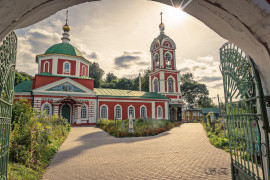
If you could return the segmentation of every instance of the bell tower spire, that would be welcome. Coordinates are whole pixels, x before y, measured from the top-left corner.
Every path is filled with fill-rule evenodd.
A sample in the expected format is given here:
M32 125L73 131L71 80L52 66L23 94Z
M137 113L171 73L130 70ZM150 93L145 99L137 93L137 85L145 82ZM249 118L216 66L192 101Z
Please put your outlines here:
M164 34L165 26L162 21L162 16L163 12L160 13L161 18L161 22L159 26L160 32L162 34Z
M62 35L64 36L61 38L62 42L63 43L69 43L70 40L69 35L70 27L68 25L68 9L66 12L66 23L63 27L63 29L64 33Z

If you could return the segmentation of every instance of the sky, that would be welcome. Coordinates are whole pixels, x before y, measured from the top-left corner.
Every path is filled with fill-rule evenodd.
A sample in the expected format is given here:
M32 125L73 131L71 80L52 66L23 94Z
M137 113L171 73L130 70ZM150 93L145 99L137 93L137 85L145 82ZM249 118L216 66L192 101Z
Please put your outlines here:
M120 77L134 77L150 67L151 58L150 49L151 42L159 35L160 12L163 12L163 22L165 25L165 34L175 41L176 47L176 60L177 68L181 74L189 72L193 73L194 77L198 82L206 84L210 93L210 97L217 103L217 94L223 97L222 77L219 68L219 49L226 41L200 21L178 9L156 2L144 0L103 0L101 1L91 2L85 3L68 8L69 13L68 22L71 29L70 34L71 44L79 49L86 58L92 62L98 62L100 66L106 73L111 72ZM35 24L28 27L16 30L19 39L18 48L16 69L33 75L37 73L38 66L35 61L35 56L39 54L43 54L49 47L57 43L60 43L63 31L62 27L65 23L67 9L64 9L49 17Z

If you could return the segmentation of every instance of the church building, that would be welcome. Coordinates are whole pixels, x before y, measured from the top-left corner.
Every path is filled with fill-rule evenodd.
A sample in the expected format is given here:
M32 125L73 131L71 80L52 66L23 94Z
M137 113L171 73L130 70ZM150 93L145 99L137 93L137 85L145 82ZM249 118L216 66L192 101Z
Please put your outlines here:
M54 114L66 118L71 125L95 125L98 119L127 119L130 115L135 119L143 118L144 119L163 119L182 120L182 112L181 105L183 102L181 98L180 81L180 75L176 68L175 52L176 46L172 39L164 34L164 25L161 19L160 30L160 34L153 42L150 47L151 55L151 72L149 78L149 92L128 90L98 88L94 88L94 79L89 77L89 67L90 63L81 53L77 48L70 44L69 33L70 29L66 19L66 23L63 27L62 42L49 47L44 54L36 55L36 62L38 65L38 72L32 80L23 82L15 86L15 101L19 100L21 97L26 99L31 103L33 107L39 111L45 111L49 116Z

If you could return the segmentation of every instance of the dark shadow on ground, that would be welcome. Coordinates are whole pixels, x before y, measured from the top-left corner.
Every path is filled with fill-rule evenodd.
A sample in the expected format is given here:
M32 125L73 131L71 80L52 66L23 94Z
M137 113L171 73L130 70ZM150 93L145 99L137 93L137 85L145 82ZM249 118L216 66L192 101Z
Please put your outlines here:
M79 155L84 151L89 149L94 148L101 146L110 144L125 143L134 143L134 142L150 140L169 135L171 130L169 130L154 136L135 137L131 137L117 138L108 134L108 133L97 127L93 126L87 126L88 127L96 128L100 131L94 132L90 132L83 136L79 137L76 141L81 141L83 144L79 146L75 146L74 148L68 150L62 151L57 152L50 165L49 164L50 168L58 164L66 161L69 159ZM85 128L86 126L82 126L84 127L71 127L74 128ZM182 127L180 126L182 125L175 127L176 128ZM65 157L66 158L61 158L61 157ZM70 133L69 136L71 135ZM67 138L66 141L68 140Z

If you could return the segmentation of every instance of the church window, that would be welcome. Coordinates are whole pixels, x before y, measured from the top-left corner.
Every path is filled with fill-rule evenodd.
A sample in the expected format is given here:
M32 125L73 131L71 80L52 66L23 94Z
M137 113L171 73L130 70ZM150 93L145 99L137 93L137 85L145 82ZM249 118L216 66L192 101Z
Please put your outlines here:
M170 78L168 80L168 92L173 92L174 90L173 84L173 80L174 79Z
M169 47L170 46L168 42L167 43L166 41L165 46Z
M49 72L49 62L47 60L44 64L43 72Z
M130 116L131 115L134 120L135 118L135 111L133 106L130 106L128 109L128 119Z
M146 108L147 107L143 106L142 105L140 114L142 119L146 119L147 118L146 113Z
M84 91L77 87L67 82L65 83L64 83L60 85L56 86L52 88L48 89L48 91L61 91L76 92L84 92Z
M70 73L70 63L69 62L65 62L64 65L64 73Z
M117 105L115 108L115 119L122 119L122 111L121 106Z
M103 119L108 119L108 109L106 105L102 105L104 106L101 106L100 114L100 118Z
M156 78L154 81L154 92L158 92L158 80Z
M51 115L51 106L47 103L45 104L44 105L42 110L45 111L46 115L49 115L47 116Z
M82 66L82 75L86 75L84 76L88 75L86 73L86 67L84 66Z
M165 55L166 65L167 68L171 68L171 62L172 64L171 60L172 62L172 58L171 54L168 53Z
M158 118L162 118L163 116L162 107L159 106L157 110Z
M154 57L155 64L155 68L159 68L159 56L156 54Z
M81 118L86 119L87 117L87 106L86 105L82 105L81 108Z

